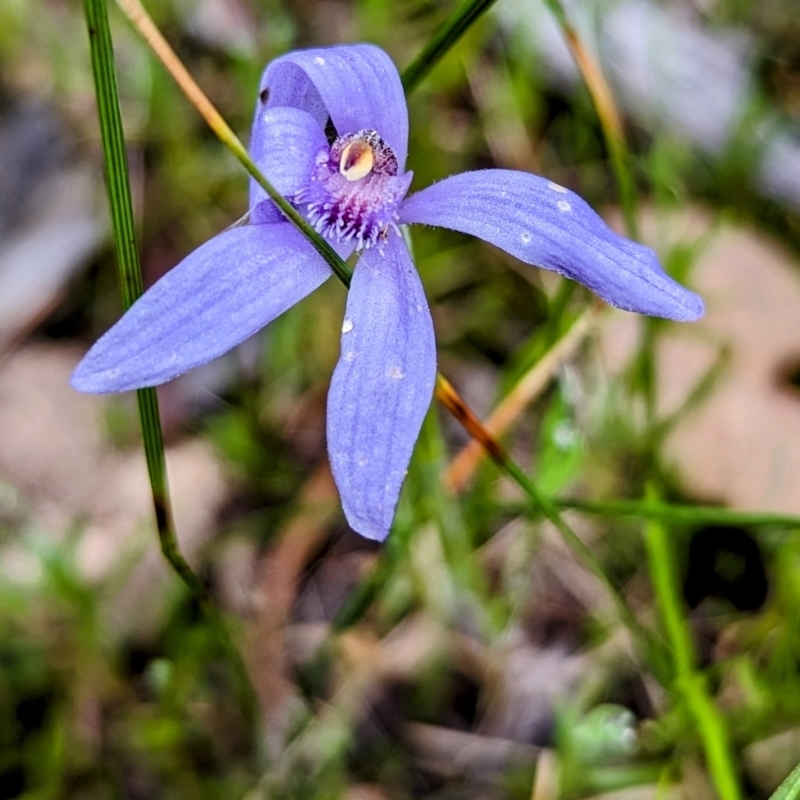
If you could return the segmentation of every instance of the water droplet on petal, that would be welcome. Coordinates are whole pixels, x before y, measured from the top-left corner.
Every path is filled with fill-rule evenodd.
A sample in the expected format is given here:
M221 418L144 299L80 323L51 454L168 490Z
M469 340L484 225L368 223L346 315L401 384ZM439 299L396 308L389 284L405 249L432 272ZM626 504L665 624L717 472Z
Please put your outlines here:
M352 331L354 326L353 322L349 319L345 319L342 326L342 334L346 334Z
M318 56L313 59L314 63L318 65L323 65L325 64L325 60L322 56Z
M526 245L530 243L532 239L532 235L526 232L521 234L520 238L523 244L527 244Z
M569 190L564 187L557 184L553 182L548 182L548 187L553 191L560 193L568 193Z
M567 200L558 201L557 206L562 212L567 212L571 211L571 205Z

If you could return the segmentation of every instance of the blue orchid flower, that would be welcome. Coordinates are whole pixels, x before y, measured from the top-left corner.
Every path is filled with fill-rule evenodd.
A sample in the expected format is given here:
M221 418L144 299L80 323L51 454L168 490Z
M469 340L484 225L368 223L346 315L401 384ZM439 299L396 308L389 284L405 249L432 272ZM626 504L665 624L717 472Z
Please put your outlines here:
M528 264L541 266L583 283L611 305L627 310L686 322L704 314L702 300L664 274L652 250L614 234L580 197L547 179L516 171L493 169L458 174L406 198L413 173L405 170L408 138L407 107L398 72L387 55L375 46L361 44L291 52L269 63L263 75L251 138L251 155L267 177L343 258L359 251L341 332L341 350L328 393L327 441L332 469L349 525L360 534L381 541L387 536L410 458L433 393L436 371L435 333L423 289L398 226L415 223L445 227L482 238ZM256 182L250 181L250 224L224 231L197 249L154 285L89 351L72 376L73 387L92 393L117 392L161 384L232 349L320 286L333 273L314 248L280 213ZM337 135L331 145L324 131L331 122Z

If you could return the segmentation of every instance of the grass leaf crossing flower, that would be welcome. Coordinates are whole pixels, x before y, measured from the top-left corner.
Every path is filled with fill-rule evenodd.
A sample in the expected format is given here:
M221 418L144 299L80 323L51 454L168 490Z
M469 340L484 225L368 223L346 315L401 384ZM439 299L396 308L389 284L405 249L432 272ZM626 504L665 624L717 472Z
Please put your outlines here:
M268 64L262 79L250 144L251 155L262 171L344 258L359 250L342 326L341 351L328 394L327 439L331 465L348 522L360 534L381 541L388 534L404 476L435 386L436 356L433 325L423 289L398 226L410 223L440 226L478 236L530 264L550 269L584 284L613 306L676 320L695 320L703 314L702 300L664 274L652 250L614 234L580 197L548 180L522 172L493 169L458 174L406 198L413 173L405 171L408 137L407 108L398 72L382 49L361 44L291 52ZM74 388L91 393L117 392L161 384L230 350L317 288L333 273L307 239L281 215L260 186L250 180L250 225L226 230L195 250L144 294L90 350L71 376ZM331 123L336 137L330 144L325 131Z

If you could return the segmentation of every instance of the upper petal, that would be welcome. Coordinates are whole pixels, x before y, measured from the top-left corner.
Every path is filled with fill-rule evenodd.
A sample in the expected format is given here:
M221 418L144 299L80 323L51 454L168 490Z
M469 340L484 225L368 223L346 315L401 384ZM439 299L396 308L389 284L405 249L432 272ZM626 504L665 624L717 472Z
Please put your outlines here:
M244 340L310 293L331 275L331 271L302 234L286 222L269 225L253 225L230 229L215 237L193 252L149 289L89 351L73 373L71 383L77 390L93 393L115 392L161 384L184 372L218 357Z
M676 282L664 272L652 250L615 234L578 195L543 178L522 172L505 170L484 170L452 176L406 199L400 209L401 222L437 225L477 236L505 250L525 262L553 270L586 285L610 304L626 310L683 321L697 320L705 312L701 298Z
M408 117L406 103L398 72L387 54L375 45L358 44L327 48L293 51L271 62L265 70L260 87L261 97L266 97L266 107L288 106L301 109L312 115L323 128L329 115L339 135L370 129L375 130L389 145L397 157L400 173L404 169L408 143Z
M328 399L327 434L332 471L341 496L345 515L352 528L368 538L383 540L388 534L408 464L433 392L436 370L436 356L433 326L423 289L403 239L392 233L381 254L377 248L366 251L355 268L343 325L340 357L332 378Z
M256 111L250 142L250 155L265 176L282 195L291 197L307 184L313 170L315 157L323 149L328 147L324 132L316 120L308 113L299 109L287 107L265 108L259 106ZM250 178L250 208L267 197L266 192L255 180Z

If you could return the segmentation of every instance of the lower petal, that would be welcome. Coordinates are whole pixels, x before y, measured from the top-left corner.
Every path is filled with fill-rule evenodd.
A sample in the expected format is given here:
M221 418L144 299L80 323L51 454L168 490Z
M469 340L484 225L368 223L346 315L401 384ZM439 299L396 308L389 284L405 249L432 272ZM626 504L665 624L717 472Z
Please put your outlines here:
M221 355L249 337L322 284L333 273L303 236L286 222L269 225L252 225L229 229L202 245L151 287L89 351L73 373L71 384L78 390L91 393L117 392L160 384Z
M436 354L433 326L423 289L403 239L392 233L380 253L377 247L366 251L356 266L348 298L342 332L340 357L332 378L328 399L327 438L332 469L341 497L345 514L352 529L369 538L381 541L387 536L411 455L432 396L436 371Z
M591 208L576 194L543 178L528 173L505 170L485 170L454 175L406 199L400 209L401 222L436 225L477 236L501 248L527 263L550 269L584 284L610 304L626 310L682 321L696 320L704 314L702 299L676 282L664 272L652 250L615 234Z

